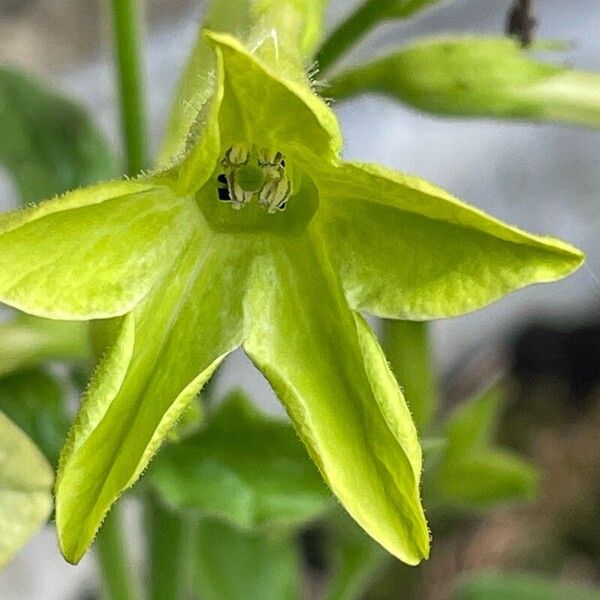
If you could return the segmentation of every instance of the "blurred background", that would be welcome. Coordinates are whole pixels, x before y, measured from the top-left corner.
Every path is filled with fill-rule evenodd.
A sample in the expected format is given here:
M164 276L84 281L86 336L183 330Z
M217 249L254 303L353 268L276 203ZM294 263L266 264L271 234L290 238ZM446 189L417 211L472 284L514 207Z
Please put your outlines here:
M600 132L572 127L439 118L425 115L381 97L366 96L334 106L344 130L346 157L382 163L431 180L466 201L524 229L562 237L587 252L587 265L564 282L529 288L475 314L434 324L433 335L444 406L455 405L491 380L502 380L505 402L499 440L529 458L542 471L542 490L534 504L501 507L481 518L467 518L449 533L435 531L433 558L426 566L419 598L443 600L452 581L463 571L493 567L535 571L587 584L600 584L600 234ZM75 98L87 107L106 136L118 147L118 115L106 7L101 0L0 0L0 63L21 67ZM197 31L204 2L189 0L147 0L146 66L152 146L157 149L174 86ZM95 566L90 557L74 568L61 559L52 529L40 532L0 575L0 598L7 600L73 600L93 597ZM421 35L445 32L486 32L502 34L511 0L448 0L408 22L383 25L348 55L348 62L371 56ZM600 73L600 11L597 0L539 0L535 5L539 37L568 41L569 46L553 60ZM240 353L227 363L218 393L242 384L270 411L279 412L279 406L267 384ZM405 571L390 566L368 595L372 599L393 598L385 588ZM14 188L0 167L0 209L14 206ZM354 1L330 0L329 25L333 25L354 7ZM133 528L136 522L136 506L130 506Z

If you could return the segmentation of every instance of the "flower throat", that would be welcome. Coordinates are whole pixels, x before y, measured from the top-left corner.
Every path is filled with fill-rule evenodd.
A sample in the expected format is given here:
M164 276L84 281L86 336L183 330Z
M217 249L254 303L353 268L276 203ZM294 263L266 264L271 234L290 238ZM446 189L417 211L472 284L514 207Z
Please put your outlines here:
M236 144L228 149L220 163L222 169L217 178L217 196L220 201L230 203L234 209L240 209L255 199L270 214L285 210L288 201L292 193L292 183L286 172L286 163L284 155L278 151L272 151L264 148L259 150L244 144Z

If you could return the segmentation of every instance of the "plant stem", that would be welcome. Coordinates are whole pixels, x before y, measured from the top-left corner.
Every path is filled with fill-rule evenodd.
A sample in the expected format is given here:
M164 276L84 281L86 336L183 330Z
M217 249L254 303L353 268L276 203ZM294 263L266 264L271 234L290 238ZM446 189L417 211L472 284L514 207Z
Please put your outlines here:
M355 44L380 21L387 15L388 8L385 1L379 0L367 0L358 7L346 20L342 22L324 42L317 55L317 63L322 74L329 70L336 61L351 47Z
M405 396L420 435L426 433L435 409L436 395L436 382L429 336L429 324L425 322L415 322L391 320L383 320L382 344L388 360L395 375L403 388Z
M104 597L108 600L133 600L137 598L133 581L131 575L133 571L129 562L122 534L123 528L120 506L116 504L106 518L96 540L95 547L104 587Z
M146 166L146 133L143 103L143 91L141 70L140 31L140 6L138 0L111 0L117 72L118 77L122 135L125 154L126 171L130 175L135 175ZM133 600L137 598L136 587L131 576L132 571L123 537L123 529L120 507L116 504L106 518L100 531L95 546L107 600Z
M180 600L186 597L188 580L189 553L191 536L190 525L185 518L168 510L154 497L148 496L146 500L146 529L149 533L148 537L149 565L150 571L148 575L149 585L148 600Z
M147 166L146 141L146 124L143 98L144 92L141 70L141 37L140 14L141 10L139 0L112 0L113 25L116 48L116 58L119 89L122 134L124 143L126 170L128 175L136 175Z

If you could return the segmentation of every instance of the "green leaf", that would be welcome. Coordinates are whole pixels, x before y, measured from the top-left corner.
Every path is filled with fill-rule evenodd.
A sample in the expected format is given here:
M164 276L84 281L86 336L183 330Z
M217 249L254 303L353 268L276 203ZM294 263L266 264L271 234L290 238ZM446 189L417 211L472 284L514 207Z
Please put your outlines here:
M442 508L447 510L474 511L484 510L498 504L531 500L535 498L538 486L538 472L518 456L497 450L482 449L470 456L453 459L447 456L431 477L424 476L424 495L430 508Z
M296 78L305 78L305 66L321 36L327 0L230 0L217 0L211 3L203 24L203 28L244 37L253 50L264 58L274 59L271 50L277 48L277 58L286 62L288 75L293 71ZM216 65L214 52L201 32L187 64L173 104L159 163L166 166L179 156L189 142L189 133L197 123L202 121L202 110L212 95L214 86L214 73Z
M261 526L295 527L318 516L329 506L330 496L318 472L310 461L289 422L267 417L258 411L241 392L235 392L228 397L212 416L205 428L180 443L165 448L153 463L149 476L156 489L170 505L184 509L194 509L205 515L215 516L229 521L235 526L246 529Z
M186 241L191 227L189 214L194 204L175 198L168 188L156 186L151 179L106 183L72 192L59 199L43 203L35 207L6 215L0 222L0 298L5 303L29 313L44 317L81 320L104 318L125 314L138 304L165 270L172 257Z
M0 379L0 409L33 440L51 464L56 465L60 449L65 439L70 424L70 420L64 401L65 391L64 387L55 376L49 374L40 369L36 369L19 373Z
M52 469L43 456L28 437L0 411L0 566L6 564L10 559L44 523L50 514L52 506L52 497L51 490L53 479Z
M491 440L495 432L496 423L499 417L504 392L501 386L493 386L473 399L464 403L454 410L447 421L445 427L445 431L447 443L456 454L465 454L469 450L487 445Z
M106 512L123 491L135 483L173 425L225 356L242 343L242 309L243 287L248 267L248 248L241 242L225 237L218 237L205 230L192 212L188 219L197 225L182 254L171 260L169 269L145 300L122 320L113 348L106 353L89 388L61 458L56 495L56 518L61 548L68 561L77 562L90 545Z
M600 588L594 588L581 586L571 583L549 579L527 574L510 574L491 571L486 573L477 573L466 578L459 586L452 596L452 600L596 600L600 600Z
M442 190L419 179L402 175L380 166L347 163L325 174L319 182L321 191L327 202L322 204L333 259L341 274L348 299L353 308L389 318L412 320L426 320L463 314L485 306L512 291L533 283L553 281L564 277L583 263L583 253L567 244L552 238L532 235L505 224L461 202Z
M415 564L428 555L429 537L419 497L421 455L416 432L400 390L368 325L348 309L338 279L320 248L321 231L314 228L302 238L271 239L269 254L257 258L255 273L246 301L249 330L244 346L247 353L269 380L288 411L297 431L328 484L351 516L373 537L390 552L410 564Z
M30 77L6 68L0 68L0 164L6 168L14 180L21 202L26 203L38 201L77 187L91 184L114 175L116 163L107 143L87 115L80 107L52 91Z
M244 600L257 599L298 600L302 597L300 576L301 568L299 552L294 539L289 534L275 531L250 533L237 530L230 525L216 520L203 520L199 526L195 578L196 590L204 600Z
M84 323L62 322L37 318L26 315L20 315L9 321L0 322L0 376L16 371L33 367L46 360L86 360L89 355L88 326Z
M534 499L536 495L539 477L536 469L516 454L496 448L492 445L492 434L499 412L501 396L499 388L493 388L457 409L445 425L445 445L439 448L432 460L428 463L424 479L424 493L430 507L439 507L452 510L481 510L500 503Z
M327 586L324 600L359 600L364 597L370 583L390 557L380 546L376 544L359 528L344 515L337 510L328 521L327 526L332 566L332 573Z
M459 37L455 38L426 38L393 54L343 73L334 78L328 92L333 97L339 99L370 91L386 94L424 111L443 115L486 117L535 121L559 121L593 127L600 127L600 74L577 71L568 67L541 62L520 47L516 41L504 38ZM540 43L535 49L554 49L556 45Z

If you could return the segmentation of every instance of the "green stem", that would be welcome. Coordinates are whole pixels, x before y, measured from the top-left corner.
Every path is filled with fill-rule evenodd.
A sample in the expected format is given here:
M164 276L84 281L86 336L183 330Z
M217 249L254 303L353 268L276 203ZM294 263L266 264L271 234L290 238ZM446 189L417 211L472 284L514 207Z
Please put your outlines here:
M338 26L322 45L317 55L317 63L322 74L326 73L348 49L354 45L380 21L386 17L388 12L387 2L380 0L367 0L356 9L349 17Z
M148 595L148 600L180 600L186 597L188 590L188 566L190 562L189 551L191 547L190 523L183 517L168 510L154 497L150 496L146 498L146 531L148 531L149 559L150 571L148 575L149 586Z
M112 0L113 25L116 51L116 62L119 88L122 134L124 143L127 174L134 175L140 172L146 165L146 133L143 103L143 91L141 70L140 31L140 5L138 0ZM116 504L106 518L100 531L95 546L107 600L133 600L137 598L136 587L131 576L132 571L124 541L120 509Z
M131 575L133 571L129 562L123 538L123 528L120 507L116 504L106 518L96 540L95 547L104 587L104 599L109 600L134 600L138 597L135 592L135 586Z
M141 9L139 0L112 0L113 24L116 48L116 57L119 88L122 136L124 141L126 170L129 175L136 175L147 166L146 141L146 124L143 97L144 91L141 72L141 34L140 17Z
M436 404L436 381L429 334L429 324L425 322L418 322L383 320L382 344L388 360L396 377L403 388L405 396L420 435L424 434L430 425Z

